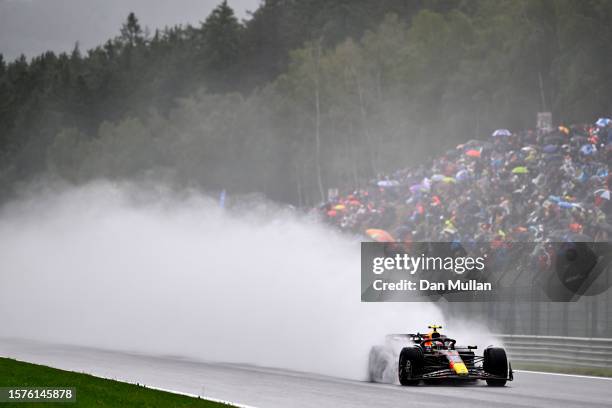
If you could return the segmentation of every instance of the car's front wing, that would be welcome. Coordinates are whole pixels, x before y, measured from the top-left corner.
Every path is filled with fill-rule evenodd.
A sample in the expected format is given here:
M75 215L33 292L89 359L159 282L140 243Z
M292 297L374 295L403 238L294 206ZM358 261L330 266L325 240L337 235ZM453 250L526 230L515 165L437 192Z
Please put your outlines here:
M412 377L412 379L418 380L420 379L424 380L433 379L447 379L470 380L477 380L496 379L512 381L513 379L513 372L510 366L507 377L490 374L486 372L481 368L468 368L468 374L459 375L453 370L449 368L442 368L422 374L421 375Z

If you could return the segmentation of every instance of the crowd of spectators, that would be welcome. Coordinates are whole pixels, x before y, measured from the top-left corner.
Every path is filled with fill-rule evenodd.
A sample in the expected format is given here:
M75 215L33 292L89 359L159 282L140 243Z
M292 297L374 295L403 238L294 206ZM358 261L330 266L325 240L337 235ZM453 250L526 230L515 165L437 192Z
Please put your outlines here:
M344 230L361 233L376 241L460 241L464 242L523 241L536 242L570 240L575 241L608 241L612 233L612 206L609 186L612 181L609 169L612 158L612 119L601 118L591 125L560 126L550 131L533 130L514 132L499 128L486 140L471 140L421 165L405 168L377 178L364 187L337 195L319 207L319 211L326 221Z

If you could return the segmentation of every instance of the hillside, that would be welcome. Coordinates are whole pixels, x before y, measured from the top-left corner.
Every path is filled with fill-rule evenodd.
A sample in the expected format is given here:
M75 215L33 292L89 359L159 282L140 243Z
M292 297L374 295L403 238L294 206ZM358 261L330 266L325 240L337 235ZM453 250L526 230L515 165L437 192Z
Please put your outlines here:
M430 156L436 151L475 137L483 137L499 126L515 129L532 127L536 111L553 111L553 117L572 123L584 123L612 111L612 81L607 70L612 64L612 3L606 1L528 0L486 1L309 1L265 0L247 21L240 22L224 1L198 26L174 27L148 34L132 13L117 36L92 50L75 50L69 54L46 53L35 58L0 62L0 190L6 199L23 183L44 174L78 183L93 178L163 177L179 185L210 191L225 189L233 194L261 192L276 200L305 205L321 202L329 187L356 186L381 173Z

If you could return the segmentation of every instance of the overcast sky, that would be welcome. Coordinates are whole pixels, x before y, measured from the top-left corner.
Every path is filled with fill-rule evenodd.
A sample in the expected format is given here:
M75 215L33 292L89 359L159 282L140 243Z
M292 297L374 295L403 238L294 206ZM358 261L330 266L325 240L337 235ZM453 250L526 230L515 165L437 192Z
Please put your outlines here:
M46 50L61 51L70 51L78 40L82 51L98 45L117 35L120 27L130 11L134 11L143 26L147 26L151 29L186 23L197 24L205 19L209 12L222 0L0 0L0 51L7 60L12 60L23 53L30 58ZM261 0L227 0L239 18L247 18L247 10L254 11Z

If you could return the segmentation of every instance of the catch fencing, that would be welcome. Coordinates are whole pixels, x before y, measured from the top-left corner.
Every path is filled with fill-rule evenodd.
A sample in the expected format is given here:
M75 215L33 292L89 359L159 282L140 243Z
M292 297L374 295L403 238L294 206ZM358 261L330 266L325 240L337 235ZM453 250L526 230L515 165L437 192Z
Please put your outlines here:
M612 338L612 289L605 293L590 297L583 297L574 302L520 302L522 301L456 303L438 302L440 309L451 319L466 319L480 323L494 332L517 335L538 336L549 336L591 338Z
M600 368L612 368L612 338L596 338L526 335L497 334L496 336L505 347L512 362L540 365L549 365L573 367Z

